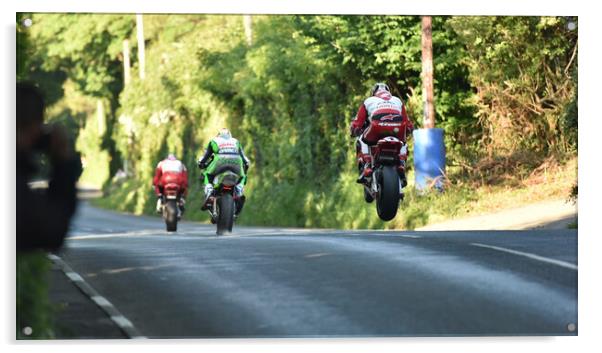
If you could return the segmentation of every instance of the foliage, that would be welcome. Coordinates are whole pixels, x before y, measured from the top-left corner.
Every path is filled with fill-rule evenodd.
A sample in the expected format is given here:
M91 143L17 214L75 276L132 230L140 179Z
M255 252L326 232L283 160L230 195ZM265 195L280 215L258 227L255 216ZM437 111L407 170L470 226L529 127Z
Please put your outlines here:
M470 69L470 82L477 89L476 102L478 109L479 124L483 130L483 145L487 154L510 154L520 150L524 150L546 154L561 148L565 131L559 123L561 115L571 97L576 86L570 76L571 68L576 62L577 32L568 30L564 19L552 17L455 17L450 22L451 27L456 31L468 54L466 61Z
M103 101L98 99L96 114L88 116L85 126L80 131L76 146L77 150L81 152L84 170L80 180L91 186L101 188L109 178L109 166L111 157L108 152L102 148L102 137L106 129L106 118L104 114Z
M421 18L416 16L308 16L297 19L300 27L311 39L312 46L317 46L335 62L341 63L354 79L355 94L364 97L367 87L377 81L386 81L394 93L407 100L410 118L420 127L423 108L421 81ZM447 148L452 157L473 146L474 137L479 131L475 125L474 113L475 109L471 99L473 94L468 79L468 68L464 60L466 53L456 34L449 25L450 17L433 17L433 37L436 115L437 125L445 130L447 138Z
M29 36L27 32L27 28L23 25L23 21L28 17L26 13L16 13L16 60L17 70L16 75L18 80L22 80L27 70L28 65L29 47Z
M122 83L122 74L120 60L123 39L129 38L134 27L134 16L83 14L36 14L32 19L34 24L31 28L32 34L35 38L36 54L41 62L41 70L48 71L62 70L78 85L82 92L95 96L108 98L120 90Z
M47 277L50 269L50 262L46 257L45 252L22 253L17 253L17 272L16 276L17 280L16 305L17 321L17 339L48 339L54 337L53 322L53 309L47 297L48 287ZM31 334L27 335L23 330L27 327L31 328Z
M572 77L571 77L573 88L573 93L569 102L565 107L560 120L560 127L564 133L562 136L562 141L565 145L565 149L576 153L578 140L578 65L575 63L572 70Z
M395 93L406 101L411 118L419 125L422 112L420 16L253 16L253 42L246 43L241 15L145 15L146 77L142 81L132 72L132 80L126 87L121 84L120 52L123 39L132 39L135 23L133 15L39 15L35 20L49 25L31 33L37 49L33 69L64 77L55 111L59 117L70 116L79 133L78 146L91 162L87 176L108 180L119 167L125 169L128 180L105 184L111 197L100 204L137 213L152 213L155 203L150 183L156 163L171 151L180 157L189 168L191 185L187 218L208 220L198 209L201 190L195 162L218 127L228 126L243 145L252 162L247 192L249 199L239 223L332 227L414 227L436 218L437 209L450 216L462 208L463 200L475 197L463 178L483 183L505 183L509 171L518 176L515 186L544 164L551 153L576 153L577 80L576 73L576 32L565 30L563 18L537 17L433 17L436 123L445 130L449 178L457 181L445 195L408 195L403 214L387 225L375 219L373 208L363 204L361 188L355 184L354 141L348 135L349 121L375 81L386 81ZM95 109L76 109L67 102L77 98L72 86L92 108L100 98L105 109L106 129L99 129Z

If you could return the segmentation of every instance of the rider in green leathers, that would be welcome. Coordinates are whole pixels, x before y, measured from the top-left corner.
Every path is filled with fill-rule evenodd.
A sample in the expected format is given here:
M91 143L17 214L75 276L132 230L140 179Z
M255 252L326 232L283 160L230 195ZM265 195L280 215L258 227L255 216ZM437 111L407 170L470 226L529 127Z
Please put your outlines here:
M249 159L245 156L241 145L239 141L233 137L228 129L223 128L219 132L216 137L210 141L203 157L198 160L198 165L200 169L205 169L202 176L204 185L205 199L202 209L205 210L209 208L209 203L207 202L213 193L213 178L223 170L226 169L234 171L240 175L242 179L236 187L235 193L236 205L236 215L240 214L245 200L243 193L243 188L247 180L246 172L249 165Z

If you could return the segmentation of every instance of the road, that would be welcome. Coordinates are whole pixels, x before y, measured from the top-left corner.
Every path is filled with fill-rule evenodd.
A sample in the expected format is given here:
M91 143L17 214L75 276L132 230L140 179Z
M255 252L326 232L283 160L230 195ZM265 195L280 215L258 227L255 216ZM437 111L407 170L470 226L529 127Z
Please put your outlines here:
M577 230L409 232L405 231L357 231L236 227L233 235L216 237L214 226L182 221L177 234L166 233L160 218L131 216L97 209L82 203L64 250L59 254L85 281L119 310L144 337L155 338L250 337L338 337L476 335L577 335Z

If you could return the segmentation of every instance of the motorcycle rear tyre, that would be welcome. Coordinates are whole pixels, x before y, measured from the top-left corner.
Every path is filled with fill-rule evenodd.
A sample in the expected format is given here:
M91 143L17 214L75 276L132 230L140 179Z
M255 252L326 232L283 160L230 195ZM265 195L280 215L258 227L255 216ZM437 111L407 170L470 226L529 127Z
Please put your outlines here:
M377 213L380 218L385 221L390 221L395 217L399 206L400 195L399 184L399 177L394 166L385 166L381 171L378 181L380 185L380 189L376 199Z
M231 232L233 227L235 206L234 200L231 194L225 194L218 198L217 203L218 212L217 227L217 235L221 235L226 234Z
M177 231L177 205L175 200L168 200L165 206L164 213L164 217L166 225L166 230L169 232L173 232Z

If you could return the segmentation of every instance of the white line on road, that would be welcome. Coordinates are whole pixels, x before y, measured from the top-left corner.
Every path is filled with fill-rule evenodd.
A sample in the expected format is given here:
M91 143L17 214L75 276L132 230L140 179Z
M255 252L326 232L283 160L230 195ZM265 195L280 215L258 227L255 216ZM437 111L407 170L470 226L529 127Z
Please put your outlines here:
M108 300L101 296L92 296L91 298L96 304L100 306L111 307L112 305Z
M313 258L320 257L324 256L331 255L331 253L316 253L314 254L310 254L303 256L306 258Z
M400 237L408 238L417 239L422 238L421 236L409 235L397 235Z
M510 253L516 255L527 257L535 260L552 264L562 267L574 270L578 269L577 265L567 262L559 260L548 258L534 254L519 251L500 247L478 243L471 243L471 245L495 250Z
M121 327L133 327L133 325L128 319L121 315L117 315L119 316L111 316L111 320L112 320L118 325Z
M83 280L83 278L78 274L74 272L66 272L65 274L68 276L71 281L78 282L82 282Z
M133 324L118 311L107 299L102 296L84 280L81 276L71 269L69 265L58 256L49 253L48 258L55 263L82 292L98 305L125 334L130 338L141 339L145 339L146 337L140 334Z
M117 233L104 233L83 235L69 236L68 239L73 240L78 240L99 239L105 238L128 237L138 237L150 235L156 235L161 234L162 230L138 230L136 231L125 232Z

